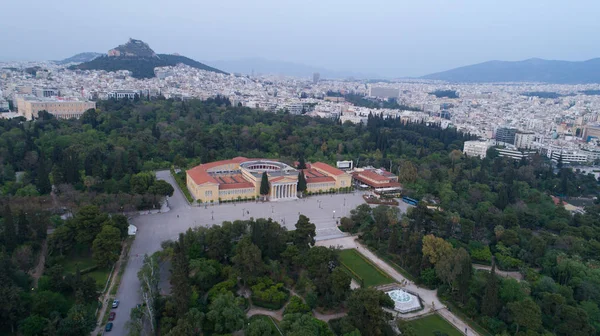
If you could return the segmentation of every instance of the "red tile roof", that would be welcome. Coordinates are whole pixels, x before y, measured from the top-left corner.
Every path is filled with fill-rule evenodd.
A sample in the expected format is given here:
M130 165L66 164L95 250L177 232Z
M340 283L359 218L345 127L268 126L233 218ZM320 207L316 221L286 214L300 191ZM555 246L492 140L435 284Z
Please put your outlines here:
M373 180L379 182L385 182L390 180L390 178L378 174L372 171L365 170L365 171L355 173L355 175L356 175Z
M335 182L335 179L332 177L328 176L324 176L322 177L307 177L306 182L308 183L306 184L316 183L331 182Z
M384 180L386 181L377 181L377 183L375 183L370 180L368 180L362 176L357 173L356 173L352 175L355 179L365 184L375 188L401 187L402 186L400 183L386 179Z
M322 170L330 174L337 176L345 174L342 170L333 167L325 163L321 162L316 162L311 164L311 168L314 168Z
M222 190L234 189L249 188L254 188L254 184L253 184L249 182L240 182L242 183L237 183L223 184L219 185L219 189Z
M239 163L244 162L249 160L244 157L237 157L232 159L228 160L217 161L199 165L186 171L186 172L195 183L199 185L203 184L208 183L220 184L221 183L207 173L207 170L223 165L234 163Z

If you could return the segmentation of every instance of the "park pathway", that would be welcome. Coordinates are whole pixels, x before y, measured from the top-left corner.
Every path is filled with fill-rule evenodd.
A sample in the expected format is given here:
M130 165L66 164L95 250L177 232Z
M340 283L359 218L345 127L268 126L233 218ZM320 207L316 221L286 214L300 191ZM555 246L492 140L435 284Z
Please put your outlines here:
M437 290L429 290L418 286L403 276L397 271L357 241L355 236L349 237L339 238L335 239L318 241L315 245L330 247L338 247L342 249L349 249L354 248L364 256L393 278L397 283L405 283L404 288L411 292L416 293L421 297L424 307L421 311L410 314L405 314L409 317L428 314L432 311L435 311L443 317L450 323L456 327L461 332L466 331L466 335L479 336L471 327L450 311L446 307L437 297Z
M502 271L497 268L496 267L495 273L500 276L506 278L512 278L520 282L521 281L523 280L523 276L520 272L512 271ZM480 270L492 271L491 270L491 266L478 264L473 263L473 268Z
M47 251L48 245L48 238L47 238L43 240L37 265L36 265L34 269L31 270L29 274L33 279L33 288L37 288L39 279L42 275L44 270Z

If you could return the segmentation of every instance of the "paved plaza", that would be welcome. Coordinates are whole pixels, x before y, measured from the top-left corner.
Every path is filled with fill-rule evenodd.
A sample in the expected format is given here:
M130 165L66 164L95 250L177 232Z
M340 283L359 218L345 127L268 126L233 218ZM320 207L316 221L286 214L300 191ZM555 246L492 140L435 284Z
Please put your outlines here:
M266 202L243 202L236 204L230 203L205 207L190 206L176 184L169 171L161 171L156 173L159 179L165 180L172 184L175 189L174 195L168 199L169 212L135 216L130 223L138 227L136 238L132 245L128 262L116 297L121 301L111 334L118 335L127 335L125 324L129 317L130 309L141 302L137 273L142 264L144 254L151 254L159 250L163 241L177 239L179 233L184 232L189 228L201 226L210 226L220 224L224 221L254 218L271 218L290 230L294 229L300 213L306 216L316 225L317 240L336 238L346 236L337 227L336 223L340 218L349 214L350 210L363 203L362 193L358 192L346 194L314 196L308 198L288 201Z

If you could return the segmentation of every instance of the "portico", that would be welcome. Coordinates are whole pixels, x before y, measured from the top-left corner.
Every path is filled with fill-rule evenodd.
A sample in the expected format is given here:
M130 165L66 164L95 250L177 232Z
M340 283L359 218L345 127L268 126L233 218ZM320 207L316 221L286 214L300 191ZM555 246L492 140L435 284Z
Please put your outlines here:
M272 183L271 188L270 199L273 200L294 199L297 198L297 182L290 182L286 183Z

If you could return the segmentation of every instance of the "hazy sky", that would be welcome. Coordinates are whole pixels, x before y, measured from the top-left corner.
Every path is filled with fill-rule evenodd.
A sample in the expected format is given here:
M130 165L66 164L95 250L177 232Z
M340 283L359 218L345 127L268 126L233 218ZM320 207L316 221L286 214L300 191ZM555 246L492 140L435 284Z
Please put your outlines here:
M199 60L214 60L256 57L300 63L332 69L378 74L384 76L415 76L494 59L505 60L520 60L534 57L569 60L583 60L600 56L600 45L597 38L600 27L600 0L367 0L306 0L302 1L280 0L102 0L98 1L64 0L51 2L38 0L1 0L0 5L0 60L35 60L62 59L83 51L103 52L125 42L129 37L144 40L158 53L178 53Z

